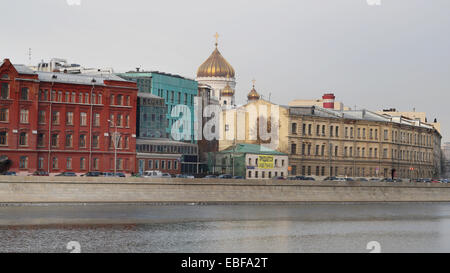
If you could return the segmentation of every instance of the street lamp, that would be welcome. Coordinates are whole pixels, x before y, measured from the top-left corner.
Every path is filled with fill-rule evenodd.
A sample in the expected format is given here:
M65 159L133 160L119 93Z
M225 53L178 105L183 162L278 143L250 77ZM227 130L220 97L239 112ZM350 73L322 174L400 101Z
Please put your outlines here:
M112 133L112 138L114 146L114 176L116 176L117 170L117 152L118 144L120 140L121 136L119 132L117 132L117 126L112 120L108 120L108 121L111 125L111 126L115 128L115 130L113 134Z

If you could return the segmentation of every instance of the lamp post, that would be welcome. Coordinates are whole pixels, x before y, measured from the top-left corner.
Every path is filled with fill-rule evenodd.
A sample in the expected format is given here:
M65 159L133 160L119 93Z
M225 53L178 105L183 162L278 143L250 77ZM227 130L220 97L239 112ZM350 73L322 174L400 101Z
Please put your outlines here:
M112 135L113 142L114 146L114 176L116 176L117 170L117 152L118 142L120 141L120 137L121 137L119 132L117 132L117 126L113 121L109 120L108 121L111 125L111 126L115 128L115 130L113 134Z

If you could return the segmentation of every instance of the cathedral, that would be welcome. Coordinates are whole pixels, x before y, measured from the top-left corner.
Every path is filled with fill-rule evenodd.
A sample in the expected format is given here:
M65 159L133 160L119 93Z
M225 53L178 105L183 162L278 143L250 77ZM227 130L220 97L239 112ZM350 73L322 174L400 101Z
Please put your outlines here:
M198 68L196 81L200 84L204 84L210 86L212 90L211 96L218 101L223 108L227 109L234 108L236 105L235 99L236 77L234 68L231 65L221 54L218 49L218 38L219 36L216 32L215 39L216 37L215 49L205 62ZM253 83L253 88L248 95L248 102L259 100L260 96L255 89L254 85Z

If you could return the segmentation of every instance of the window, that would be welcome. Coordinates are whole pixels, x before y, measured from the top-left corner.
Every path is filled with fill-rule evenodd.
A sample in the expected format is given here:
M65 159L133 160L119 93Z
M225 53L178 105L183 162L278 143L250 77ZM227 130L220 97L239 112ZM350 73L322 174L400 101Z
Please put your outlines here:
M178 170L178 161L175 160L174 163L174 169L177 170Z
M296 123L292 123L291 126L291 133L293 134L297 134L297 124Z
M81 114L80 112L80 125L83 126L87 126L87 114L86 112L82 112Z
M153 160L148 160L148 169L153 169Z
M8 145L8 143L7 139L8 135L7 132L3 131L1 132L0 133L0 145Z
M52 168L54 169L58 169L58 158L57 157L53 157L52 162Z
M73 112L67 112L66 115L66 124L69 125L73 125Z
M124 148L127 149L129 148L129 137L127 136L125 136L124 141Z
M94 158L93 161L93 166L92 166L94 170L98 170L99 168L99 160L98 158Z
M29 122L29 110L27 109L21 109L20 112L20 123L25 123L25 124Z
M86 146L86 135L82 134L81 134L79 138L79 147L81 148L85 148Z
M94 123L93 125L97 127L100 126L100 115L99 113L95 113L94 116L94 120L93 124Z
M66 168L69 170L73 169L72 168L72 159L71 157L67 157L66 160Z
M22 88L21 87L20 99L23 100L28 100L29 98L29 89L26 87Z
M70 102L70 93L69 92L65 92L65 102Z
M19 160L19 168L22 169L27 169L28 167L28 157L24 156L21 156Z
M125 123L125 127L128 128L129 128L129 126L130 116L128 115L126 115Z
M53 125L59 125L60 123L60 113L59 111L55 111L54 113L53 111L52 120Z
M122 105L123 103L123 96L121 95L117 95L116 104L117 105Z
M71 102L74 103L76 102L76 93L74 92L72 92L71 98Z
M114 95L110 95L110 105L114 105L114 97L115 99Z
M39 110L38 116L38 120L39 124L45 124L46 118L45 119L46 113L46 112L41 110L40 112Z
M58 102L62 102L62 91L59 91L58 94L57 100Z
M68 134L66 135L66 139L65 146L68 147L72 147L73 143L73 136L72 134Z
M306 124L303 124L302 129L302 135L306 135Z
M291 144L291 154L296 154L296 150L297 146L296 144Z
M335 136L338 137L339 137L339 126L336 126L335 131Z
M83 103L83 94L81 93L79 93L78 103Z
M19 145L24 146L26 146L28 142L28 136L26 132L21 132L19 136Z
M7 83L1 83L1 95L0 93L1 99L8 99L9 97L9 84Z
M118 114L117 117L117 125L118 127L122 127L123 123L122 125L123 119L122 118L122 114Z
M126 99L126 105L128 106L132 105L130 103L130 96L127 96ZM101 96L101 95L100 94L100 96Z
M53 147L57 147L58 145L59 135L57 134L52 134L51 139L51 146Z
M88 104L89 102L89 94L87 93L85 93L85 103Z
M94 135L93 138L93 144L92 144L94 148L99 148L99 137L98 135Z
M3 122L8 122L9 120L9 109L7 108L4 108L0 109L0 121Z
M83 157L81 157L80 160L80 169L85 170L86 168L86 159Z
M333 126L330 126L330 137L333 137Z
M44 167L44 159L43 157L39 157L38 160L38 169L43 169Z
M102 104L102 94L98 94L98 99L97 104Z
M39 133L38 135L38 139L37 144L39 147L43 147L44 145L44 141L45 135L43 133Z

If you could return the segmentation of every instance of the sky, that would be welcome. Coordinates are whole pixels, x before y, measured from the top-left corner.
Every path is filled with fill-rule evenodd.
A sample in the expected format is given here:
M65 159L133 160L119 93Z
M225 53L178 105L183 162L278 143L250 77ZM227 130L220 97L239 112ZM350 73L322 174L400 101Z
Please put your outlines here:
M163 1L147 0L0 0L3 21L0 43L0 58L10 58L13 63L29 64L28 48L32 49L31 65L53 57L64 58L87 67L112 67L117 72L133 70L137 67L176 74L195 79L197 69L213 51L215 42L214 33L219 32L219 49L236 71L236 103L244 103L255 79L258 92L271 101L286 105L293 99L317 99L327 92L335 93L337 100L352 108L374 110L393 107L400 111L426 111L430 122L436 118L442 123L443 142L450 140L450 0L380 0L380 5L368 5L377 0L167 0ZM80 5L67 4L78 1Z

